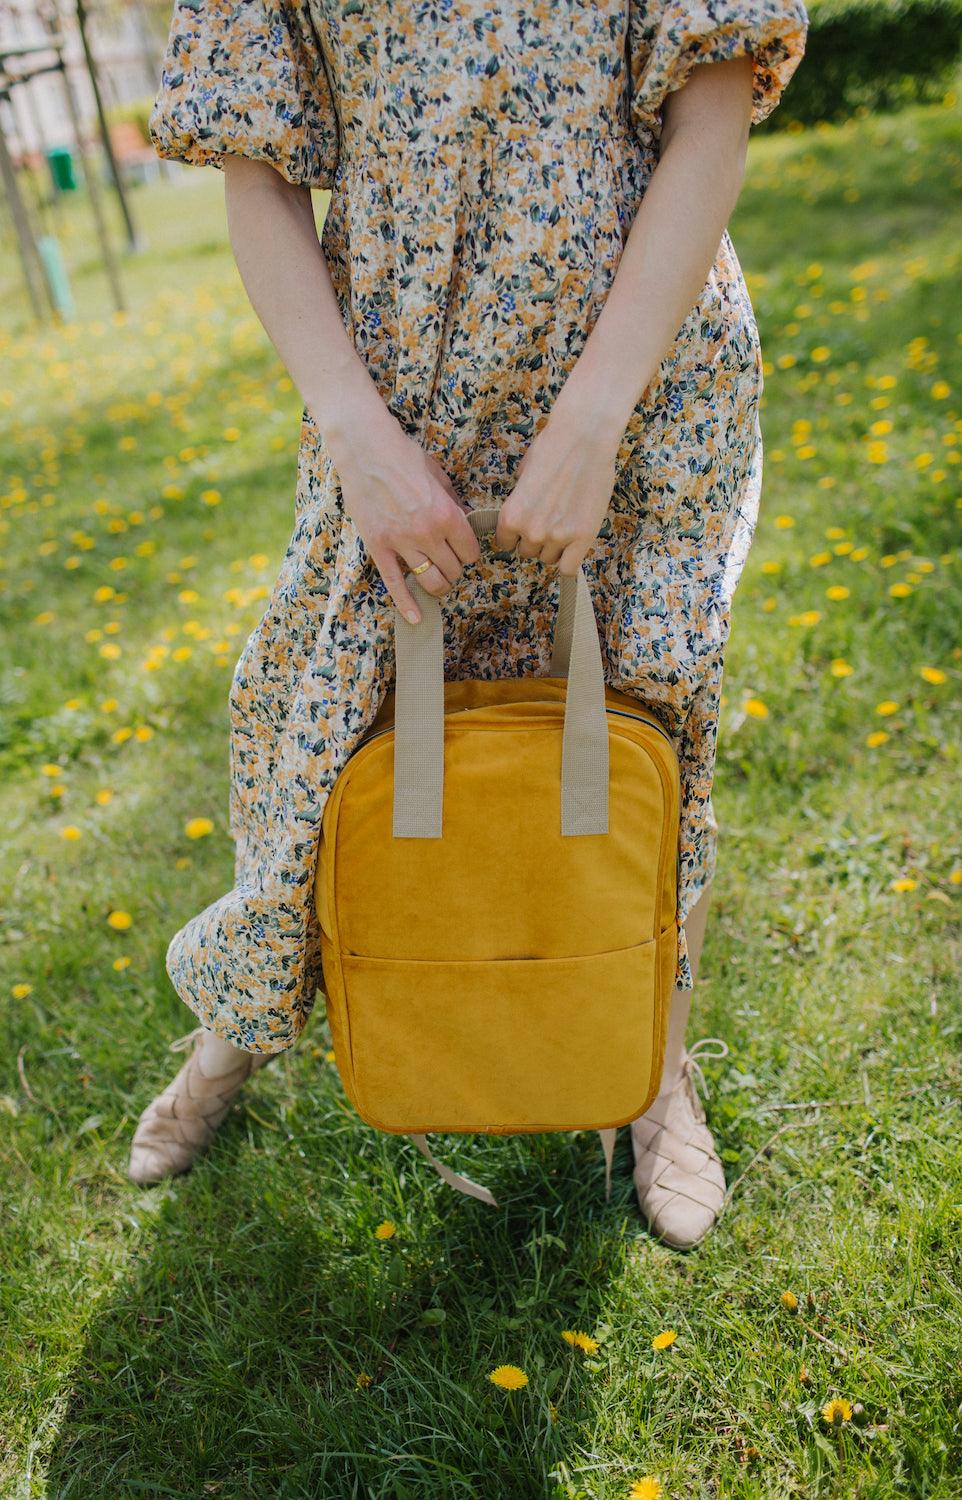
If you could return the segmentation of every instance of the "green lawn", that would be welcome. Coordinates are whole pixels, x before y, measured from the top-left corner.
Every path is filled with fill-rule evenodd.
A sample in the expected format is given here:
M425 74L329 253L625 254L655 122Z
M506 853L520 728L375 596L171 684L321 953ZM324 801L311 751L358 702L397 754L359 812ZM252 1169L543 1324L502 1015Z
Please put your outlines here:
M710 1116L735 1194L715 1233L686 1257L647 1235L633 1196L629 1131L620 1132L610 1204L597 1134L443 1138L443 1154L495 1189L499 1209L450 1193L406 1140L372 1131L350 1109L331 1061L322 1002L301 1045L256 1078L202 1166L176 1184L140 1192L123 1175L133 1121L180 1061L165 1046L193 1024L163 970L169 936L233 880L227 817L227 694L232 667L265 601L291 532L300 401L246 300L226 242L220 176L196 170L134 196L149 248L123 263L130 314L113 318L74 205L63 228L83 323L39 332L14 319L15 262L0 265L0 611L7 634L0 669L2 869L0 1218L0 1491L4 1496L435 1497L623 1497L646 1474L674 1497L956 1497L962 1494L962 1004L960 1000L962 577L961 106L953 101L901 115L755 139L732 234L751 286L766 355L766 486L756 543L737 597L715 788L722 852L691 1035L724 1035L732 1055L710 1066ZM501 1362L523 1367L527 1386L503 1392L487 1376ZM820 1413L834 1399L862 1406L833 1430ZM572 1348L562 1330L585 1331L599 1347ZM211 819L209 836L189 838L192 819Z

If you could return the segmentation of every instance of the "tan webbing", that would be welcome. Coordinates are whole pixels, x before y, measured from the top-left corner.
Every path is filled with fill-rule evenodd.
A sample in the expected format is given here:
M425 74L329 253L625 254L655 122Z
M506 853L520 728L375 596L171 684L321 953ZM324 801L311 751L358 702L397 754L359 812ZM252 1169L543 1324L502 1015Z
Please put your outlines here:
M601 1139L605 1162L605 1195L606 1201L610 1200L613 1156L618 1127L598 1129L598 1133Z
M405 579L423 615L419 624L412 625L395 609L396 654L393 837L442 837L444 716L444 655L443 616L439 599L425 591L410 571ZM562 575L549 674L568 677L562 745L561 800L561 833L567 836L608 832L608 733L601 648L590 590L582 565L576 575ZM494 507L468 512L468 518L479 540L495 532L499 511Z
M427 1144L425 1135L418 1133L408 1133L418 1148L446 1183L464 1193L494 1206L498 1206L496 1200L489 1189L456 1172L436 1159L431 1152Z

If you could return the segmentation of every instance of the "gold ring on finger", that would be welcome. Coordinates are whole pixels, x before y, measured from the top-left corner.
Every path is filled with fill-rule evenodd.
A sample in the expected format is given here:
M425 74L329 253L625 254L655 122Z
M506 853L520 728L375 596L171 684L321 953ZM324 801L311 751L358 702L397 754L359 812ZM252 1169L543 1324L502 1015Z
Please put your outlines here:
M432 564L430 558L417 566L411 569L412 575L417 575L421 574L431 567Z

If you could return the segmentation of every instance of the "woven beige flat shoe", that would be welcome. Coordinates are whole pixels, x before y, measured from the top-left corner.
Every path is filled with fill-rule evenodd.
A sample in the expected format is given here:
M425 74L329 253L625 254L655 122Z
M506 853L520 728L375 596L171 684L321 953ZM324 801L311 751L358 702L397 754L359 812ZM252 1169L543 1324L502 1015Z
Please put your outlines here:
M698 1060L699 1056L727 1056L729 1048L721 1038L702 1038L685 1054L681 1074L674 1088L655 1099L648 1111L630 1124L635 1163L633 1178L639 1205L653 1233L674 1248L687 1249L700 1242L714 1225L725 1203L726 1180L692 1075L697 1070L703 1089L706 1081ZM707 1050L715 1042L721 1050L712 1053Z
M170 1044L170 1051L180 1051L194 1043L190 1057L171 1082L144 1110L134 1133L128 1166L128 1176L138 1184L149 1185L184 1172L209 1145L235 1097L252 1072L269 1060L270 1054L239 1053L238 1065L226 1073L210 1078L201 1073L198 1058L206 1031L202 1026Z

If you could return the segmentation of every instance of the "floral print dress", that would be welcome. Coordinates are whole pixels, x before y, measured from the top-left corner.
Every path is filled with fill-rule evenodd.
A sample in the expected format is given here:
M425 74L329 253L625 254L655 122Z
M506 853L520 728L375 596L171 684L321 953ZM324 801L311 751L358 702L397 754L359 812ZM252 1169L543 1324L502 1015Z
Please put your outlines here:
M662 102L703 62L753 55L753 124L770 114L803 55L809 16L798 0L210 0L176 0L149 133L161 157L218 166L223 152L269 161L288 181L332 192L320 238L345 325L389 409L448 472L466 508L499 505L510 496L518 463L545 420L603 305L635 214L657 162ZM173 935L166 965L177 992L204 1024L252 1053L279 1052L295 1042L323 985L313 891L321 819L330 788L393 684L393 604L349 516L321 433L307 408L302 411L293 529L268 605L237 660L230 692L230 825L237 853L233 887ZM756 524L763 467L758 408L763 381L757 325L735 249L726 230L704 287L625 428L610 509L584 564L596 608L607 682L652 706L674 738L682 773L678 919L682 923L714 872L718 832L711 798L723 664L732 598ZM488 558L488 548L444 596L446 676L493 678L547 673L559 575L535 559ZM675 984L690 989L693 980L682 927Z

